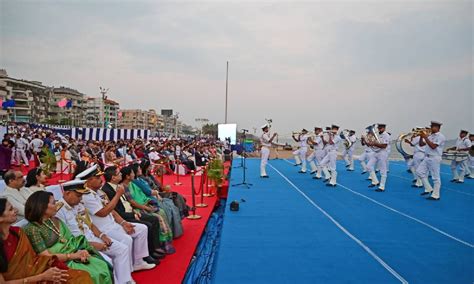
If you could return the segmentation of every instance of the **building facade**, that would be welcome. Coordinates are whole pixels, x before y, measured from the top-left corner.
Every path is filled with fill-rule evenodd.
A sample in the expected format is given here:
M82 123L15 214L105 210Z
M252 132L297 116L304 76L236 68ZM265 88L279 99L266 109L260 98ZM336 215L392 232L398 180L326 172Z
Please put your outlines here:
M118 121L119 103L109 99L97 98L88 98L86 103L85 120L86 127L114 128L118 128Z
M16 122L45 123L48 118L48 113L49 99L53 89L43 85L42 82L22 80L9 77L5 70L0 70L0 97L2 101L11 100L15 101L15 105L4 110L0 114L3 119Z
M139 129L148 129L154 131L159 131L160 127L163 123L163 118L159 115L158 115L156 111L152 109L148 110L134 109L121 109L119 112L119 121L118 128Z
M64 87L60 87L58 88L54 88L52 93L49 99L49 109L48 113L50 120L54 121L58 124L76 126L82 127L86 124L85 114L87 103L87 99L85 95L76 90L70 88ZM71 107L67 108L62 108L58 106L58 102L64 99L71 101Z

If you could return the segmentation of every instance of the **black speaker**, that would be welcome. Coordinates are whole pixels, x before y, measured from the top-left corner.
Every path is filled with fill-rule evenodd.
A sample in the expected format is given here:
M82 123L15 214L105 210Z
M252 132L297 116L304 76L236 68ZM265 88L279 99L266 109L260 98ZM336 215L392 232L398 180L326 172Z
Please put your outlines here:
M234 202L233 200L230 204L230 210L233 211L239 211L239 202L234 200Z

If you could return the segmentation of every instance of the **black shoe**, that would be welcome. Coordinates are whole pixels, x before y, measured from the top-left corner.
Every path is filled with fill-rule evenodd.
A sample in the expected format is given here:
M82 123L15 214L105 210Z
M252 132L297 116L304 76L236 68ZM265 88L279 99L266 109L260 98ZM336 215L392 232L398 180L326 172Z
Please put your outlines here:
M427 192L425 191L420 194L421 195L426 195L431 193L432 192Z
M371 184L367 187L372 188L377 186L380 184L376 183L378 184Z
M315 174L317 172L315 171L311 171L310 174Z
M409 173L411 173L413 172L409 169L407 169L408 174Z
M453 180L450 180L450 182L457 182L459 180L455 179L451 179Z
M325 185L328 187L336 187L336 184L332 184L328 183Z
M300 163L298 164L294 164L294 166L298 166L302 164Z
M364 171L360 173L363 175L367 173L367 172L368 171Z
M269 178L269 176L267 175L265 176L262 177L264 178Z
M354 171L354 169L347 169L347 171Z
M416 184L412 184L411 187L416 188L421 188L424 186L417 186Z
M457 181L454 182L456 183L464 183L464 181L457 180Z
M436 198L429 196L431 197L426 198L427 200L438 201L440 200L440 198Z
M314 177L311 178L315 179L321 179L321 177L319 177L314 176Z
M346 168L350 166L351 165L345 165Z
M371 179L369 178L367 178L365 179L371 181Z
M413 179L412 182L412 183L416 183L417 181L417 179Z
M154 252L155 253L151 253L150 256L155 259L159 259L159 260L164 258L166 256L165 254L161 254Z
M161 261L150 256L147 257L142 259L146 262L150 264L154 264L158 265L160 262Z
M303 171L301 170L297 173L306 173L306 171Z
M324 179L323 183L324 182L325 183L329 182L330 179Z
M378 188L374 191L379 192L383 192L385 191L379 188Z

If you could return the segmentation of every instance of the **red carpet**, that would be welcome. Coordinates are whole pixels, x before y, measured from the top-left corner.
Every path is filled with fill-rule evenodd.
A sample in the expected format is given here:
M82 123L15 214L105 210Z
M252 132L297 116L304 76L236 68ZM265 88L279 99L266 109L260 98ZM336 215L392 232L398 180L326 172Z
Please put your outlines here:
M212 197L204 198L204 203L208 204L208 207L202 208L197 208L196 213L203 218L196 220L183 219L184 234L179 238L174 240L173 244L176 249L176 253L172 255L168 255L157 267L151 270L133 273L134 280L138 283L167 283L165 284L181 283L186 273L189 264L205 227L217 200L216 196ZM181 186L173 185L177 178L170 176L165 176L164 184L172 184L172 190L181 193L187 200L187 204L191 206L191 176L180 177ZM199 176L195 178L195 185L198 187L200 180ZM200 203L200 197L196 197L196 203Z

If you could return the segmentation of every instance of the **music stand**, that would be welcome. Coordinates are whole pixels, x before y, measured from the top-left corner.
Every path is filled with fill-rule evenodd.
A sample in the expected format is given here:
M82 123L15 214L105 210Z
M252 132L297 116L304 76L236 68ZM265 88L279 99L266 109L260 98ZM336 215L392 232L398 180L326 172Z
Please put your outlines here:
M244 185L248 188L253 185L253 184L246 182L246 154L245 147L243 147L241 157L241 166L239 166L243 168L243 179L241 183L236 184L232 185L233 187L237 186ZM242 134L243 140L244 141L245 139L245 132L249 131L248 130L242 129L243 135Z

